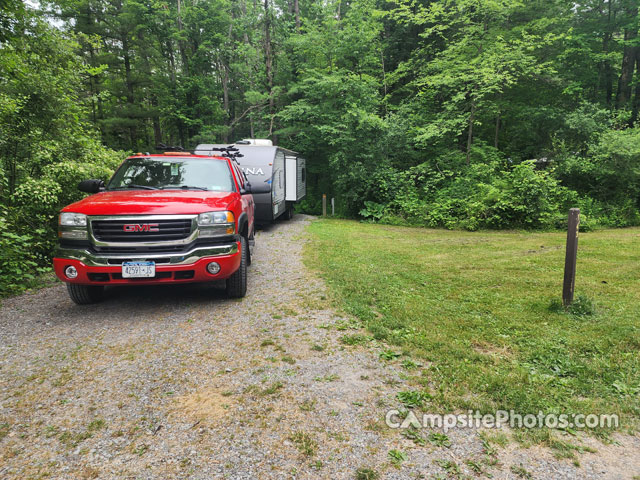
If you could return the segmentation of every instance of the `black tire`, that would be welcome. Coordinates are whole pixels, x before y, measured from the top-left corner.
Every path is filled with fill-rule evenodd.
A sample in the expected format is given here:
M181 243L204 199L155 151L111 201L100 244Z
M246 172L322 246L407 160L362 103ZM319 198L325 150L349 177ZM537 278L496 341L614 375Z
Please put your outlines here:
M255 238L253 235L247 242L247 266L251 266L252 262L252 258L253 256L252 252L255 251Z
M229 298L241 298L246 295L247 287L247 272L248 250L248 243L245 237L241 237L241 259L240 266L234 274L226 280L226 293Z
M96 286L82 285L70 283L66 283L67 287L68 293L73 302L79 305L85 305L98 302L103 299L104 290L104 286Z

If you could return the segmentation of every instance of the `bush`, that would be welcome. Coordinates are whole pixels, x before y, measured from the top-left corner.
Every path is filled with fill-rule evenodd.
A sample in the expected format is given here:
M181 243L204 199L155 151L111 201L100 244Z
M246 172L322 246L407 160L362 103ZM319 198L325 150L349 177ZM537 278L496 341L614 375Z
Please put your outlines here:
M557 212L567 210L571 204L577 200L577 196L566 188L559 185L558 181L551 176L549 172L536 170L532 162L524 162L509 170L496 172L496 176L492 184L475 196L477 211L473 212L473 217L477 218L481 227L492 228L545 228L553 226L553 219Z
M14 232L6 218L6 208L0 211L0 296L4 296L19 293L25 289L27 285L35 279L37 274L44 272L45 268L38 267L38 263L34 259L33 251L35 243L33 237L25 234L20 235Z
M380 199L385 201L366 201L359 215L374 220L402 217L407 223L420 224L432 227L459 228L474 230L481 228L503 229L508 228L554 228L560 216L566 217L566 210L578 203L578 195L559 184L550 171L537 170L533 162L525 162L512 166L485 153L481 163L472 164L456 174L450 171L432 167L428 164L419 165L403 172L397 172L393 175L387 173L385 182L378 182L384 186L377 192ZM396 185L391 200L387 200L390 190L387 184ZM484 163L489 158L491 163Z
M54 162L43 167L41 176L37 178L26 178L20 182L2 210L0 225L0 247L2 251L0 261L0 296L18 293L34 280L36 275L47 270L56 244L57 219L59 210L66 205L81 199L85 195L76 188L80 180L90 178L107 179L122 159L122 154L104 148L96 140L88 139L76 153L77 157L58 156L63 154L58 151Z
M564 154L557 163L556 174L562 184L576 191L582 198L581 202L584 211L598 224L611 227L640 225L640 127L623 130L610 130L603 133L590 145L588 155Z

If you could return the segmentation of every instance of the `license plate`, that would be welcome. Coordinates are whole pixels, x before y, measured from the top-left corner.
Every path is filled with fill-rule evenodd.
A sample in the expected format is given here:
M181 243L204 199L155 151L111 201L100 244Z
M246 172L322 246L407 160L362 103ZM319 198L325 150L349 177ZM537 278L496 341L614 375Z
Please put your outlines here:
M136 262L122 262L122 278L150 278L155 277L155 262L140 261Z

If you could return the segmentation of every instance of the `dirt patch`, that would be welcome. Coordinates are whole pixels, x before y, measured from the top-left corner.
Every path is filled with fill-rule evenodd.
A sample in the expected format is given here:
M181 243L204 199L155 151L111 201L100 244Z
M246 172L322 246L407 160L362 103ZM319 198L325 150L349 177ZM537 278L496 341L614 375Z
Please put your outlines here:
M231 410L233 409L234 403L233 397L217 388L210 387L198 390L192 393L176 397L168 413L170 419L174 420L187 418L195 422L209 425L213 425L229 417Z
M472 343L472 347L475 352L480 354L498 358L499 359L510 358L513 354L510 348L506 346L500 346L484 341L475 341Z

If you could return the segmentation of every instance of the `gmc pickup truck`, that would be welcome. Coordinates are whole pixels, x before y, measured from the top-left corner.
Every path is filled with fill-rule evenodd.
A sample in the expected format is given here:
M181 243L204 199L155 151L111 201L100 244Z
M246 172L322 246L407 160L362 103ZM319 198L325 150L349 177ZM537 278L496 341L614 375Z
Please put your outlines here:
M78 304L87 304L99 301L106 286L170 284L226 280L226 292L229 297L244 297L247 287L247 267L250 263L254 238L254 202L249 185L233 156L194 155L183 152L167 152L157 155L137 154L126 159L106 185L100 180L85 180L79 184L80 191L94 194L62 209L59 219L59 244L53 260L55 273L66 285L71 299Z

